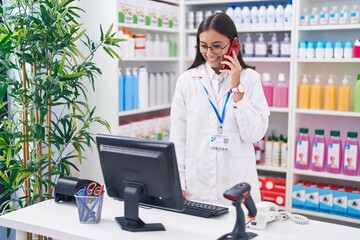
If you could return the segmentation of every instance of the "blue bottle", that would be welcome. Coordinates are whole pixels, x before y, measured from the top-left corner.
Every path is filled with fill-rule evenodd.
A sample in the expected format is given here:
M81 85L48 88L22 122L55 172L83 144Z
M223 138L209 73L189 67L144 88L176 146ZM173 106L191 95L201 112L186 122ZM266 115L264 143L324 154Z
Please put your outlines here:
M124 99L125 111L133 110L134 109L133 92L133 78L130 71L130 68L126 68L126 71L124 79L124 92L125 90Z
M122 76L121 72L121 68L119 69L118 84L118 96L119 102L118 100L119 106L119 112L121 112L125 110L124 99L125 94L124 89L124 76Z

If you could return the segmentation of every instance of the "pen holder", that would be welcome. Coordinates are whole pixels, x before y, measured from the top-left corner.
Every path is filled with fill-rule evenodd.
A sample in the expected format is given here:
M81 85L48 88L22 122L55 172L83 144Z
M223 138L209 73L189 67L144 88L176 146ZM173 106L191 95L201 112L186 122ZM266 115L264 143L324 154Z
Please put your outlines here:
M101 218L102 205L103 201L103 195L105 194L101 194L98 196L88 196L84 195L84 191L83 190L79 190L75 195L76 203L78 211L80 223L91 224L98 223Z

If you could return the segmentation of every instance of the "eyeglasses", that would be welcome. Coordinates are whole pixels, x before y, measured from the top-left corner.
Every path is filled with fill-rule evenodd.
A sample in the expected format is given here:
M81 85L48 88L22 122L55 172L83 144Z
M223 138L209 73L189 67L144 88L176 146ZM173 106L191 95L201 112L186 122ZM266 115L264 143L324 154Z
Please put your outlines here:
M224 48L225 49L230 43L230 42L223 47L220 46L222 45L216 45L210 46L210 47L204 44L196 45L196 48L198 48L200 52L200 53L204 54L208 53L207 52L209 48L213 54L220 54Z

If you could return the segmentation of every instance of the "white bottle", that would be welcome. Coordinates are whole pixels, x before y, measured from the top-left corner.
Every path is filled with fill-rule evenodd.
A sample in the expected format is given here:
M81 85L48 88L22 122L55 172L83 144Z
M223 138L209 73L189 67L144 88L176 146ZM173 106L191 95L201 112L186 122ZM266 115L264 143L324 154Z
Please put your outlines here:
M162 73L158 72L156 74L156 106L159 106L164 104L163 102L164 96L163 98L164 93L163 88L163 78Z
M279 57L280 55L280 45L278 41L277 42L277 38L276 33L269 33L273 35L270 42L268 42L268 56L271 57Z
M234 11L234 22L237 30L239 31L241 29L242 25L242 12L240 4L236 4Z
M324 43L322 41L318 41L316 47L315 51L315 55L317 59L321 59L324 58L325 52Z
M257 35L259 35L258 41L256 42L255 43L255 57L266 57L267 53L267 48L266 44L264 40L263 33L257 33Z
M329 14L329 24L338 24L339 22L339 15L337 6L333 6L332 9Z
M284 11L284 24L285 28L290 28L292 24L292 1L290 0L287 3L287 4Z
M334 58L337 59L342 59L343 57L344 52L343 45L341 41L337 41L335 44L334 53Z
M232 4L228 4L227 8L225 12L234 22L234 9Z
M291 48L290 39L287 32L285 34L284 40L280 42L280 57L290 57Z
M168 39L166 35L163 35L163 39L161 43L162 48L161 49L162 55L161 53L162 57L169 57L170 53L170 45Z
M162 44L160 39L160 35L156 33L155 38L153 42L154 51L153 52L153 57L161 57L162 53L161 48L162 50Z
M154 44L152 36L149 32L146 37L145 48L145 56L148 57L153 57L154 55L153 50L154 52Z
M139 69L139 84L138 88L139 102L139 109L145 109L149 107L149 82L147 68L142 66Z
M251 13L251 28L253 29L257 29L259 24L259 18L258 13L259 15L258 5L255 3L253 3L252 6L250 13Z
M138 109L139 107L139 80L138 76L137 69L138 68L134 67L132 72L133 88L133 95L132 93L133 99L133 109Z
M156 106L156 99L157 94L156 89L157 91L156 81L156 77L155 73L150 73L149 78L149 106L152 107Z
M307 8L303 8L302 13L300 17L300 25L303 26L308 26L309 24L309 17L308 10Z
M284 9L283 4L282 2L278 2L278 4L275 11L276 15L275 13L275 22L276 24L275 23L276 28L283 28L284 26Z
M162 75L162 89L163 93L162 100L162 104L169 104L170 102L170 91L169 93L170 85L170 78L168 73L167 72L163 72Z
M348 7L347 5L343 5L339 15L339 24L345 24L349 23L349 18Z
M309 59L311 59L315 57L315 52L314 43L309 41L307 45L307 53L306 57Z
M322 9L322 11L320 13L320 17L319 21L320 25L325 25L329 24L329 15L327 9L328 11L327 7L324 6Z
M319 20L318 9L317 7L313 7L312 12L310 16L310 25L317 25L319 24Z
M350 23L352 24L356 24L360 23L360 14L359 10L358 5L354 5L350 15Z
M331 41L327 41L326 43L325 50L325 56L324 54L325 59L329 59L333 58L334 52L333 43Z
M246 40L246 42L244 44L244 57L253 57L254 55L254 43L252 42L250 33L246 33L245 35L247 35Z
M269 2L269 4L266 10L266 23L268 28L275 28L275 21L276 11L274 6L274 2Z
M345 43L344 52L344 57L345 59L349 59L353 57L353 45L352 41L348 41Z
M260 7L258 13L258 18L259 22L258 24L259 28L265 28L266 26L266 7L264 2L261 2Z
M191 30L195 28L195 16L194 11L188 11L186 15L187 19L186 21L187 25L187 29Z
M250 27L251 21L251 15L249 7L249 4L248 3L244 3L243 5L242 12L242 28L247 29L251 28Z
M176 84L176 80L177 80L175 76L175 72L170 72L170 101L172 101L174 95Z
M299 43L298 56L301 59L305 59L306 57L307 51L307 47L306 42L302 41Z

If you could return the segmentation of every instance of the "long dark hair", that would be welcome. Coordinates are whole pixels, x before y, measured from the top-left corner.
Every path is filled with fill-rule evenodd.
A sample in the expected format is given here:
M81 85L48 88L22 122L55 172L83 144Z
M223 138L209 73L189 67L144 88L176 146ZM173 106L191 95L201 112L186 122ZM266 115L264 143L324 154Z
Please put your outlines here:
M199 47L200 42L199 35L203 32L212 29L225 36L231 41L237 36L237 31L235 25L230 17L224 13L214 13L205 19L201 22L198 28L196 43L197 41L196 54L193 64L187 69L197 68L196 67L206 62L203 56L200 52ZM255 67L247 65L242 58L241 50L237 56L242 69L249 68L255 69Z

